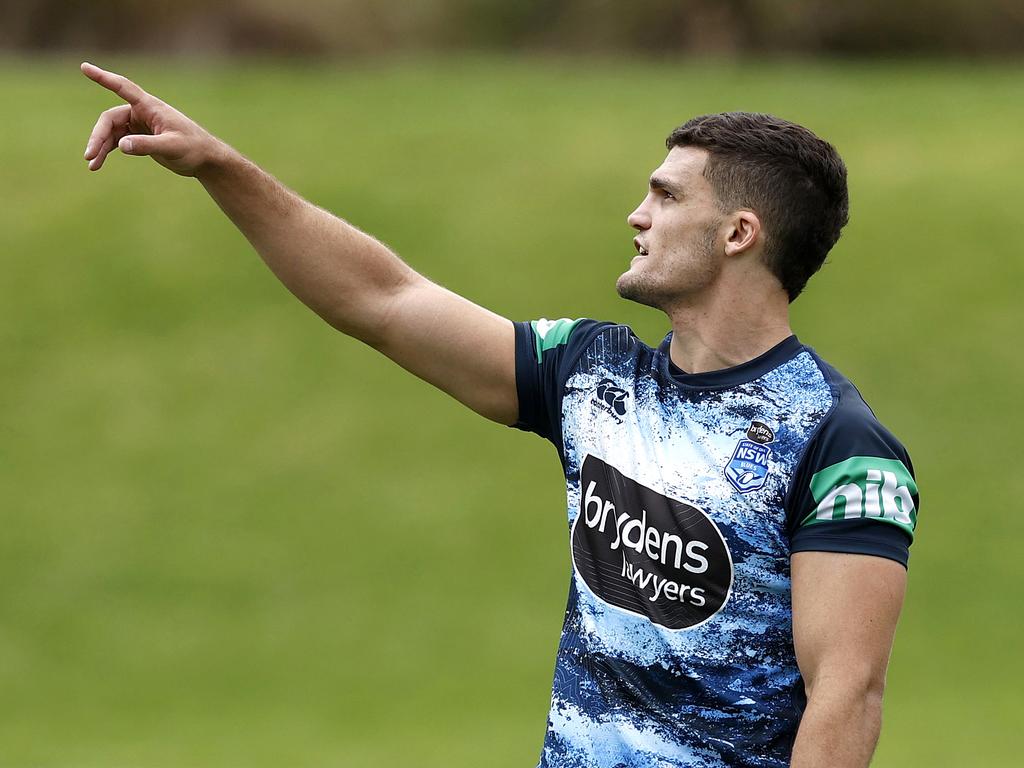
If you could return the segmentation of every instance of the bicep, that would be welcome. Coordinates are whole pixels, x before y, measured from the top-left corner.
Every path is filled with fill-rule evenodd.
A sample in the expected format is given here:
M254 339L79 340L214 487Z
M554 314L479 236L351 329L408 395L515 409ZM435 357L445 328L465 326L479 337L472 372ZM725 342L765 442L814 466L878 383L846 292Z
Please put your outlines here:
M436 386L483 416L506 425L514 423L519 418L515 376L515 334L512 322L416 274L394 293L382 314L381 325L370 344L417 377Z
M840 678L857 685L882 686L906 586L906 569L896 561L871 555L807 551L794 553L791 559L793 632L798 664L810 690L819 680Z

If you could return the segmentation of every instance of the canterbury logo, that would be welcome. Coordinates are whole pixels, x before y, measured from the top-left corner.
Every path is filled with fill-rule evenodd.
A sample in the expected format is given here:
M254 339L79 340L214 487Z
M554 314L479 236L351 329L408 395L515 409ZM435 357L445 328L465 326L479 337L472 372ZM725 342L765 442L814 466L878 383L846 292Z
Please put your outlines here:
M900 460L871 457L854 457L816 473L811 481L811 491L817 505L813 513L804 520L804 524L844 519L875 518L896 524L912 535L916 522L916 482Z
M625 415L626 411L626 405L629 395L627 391L615 386L611 380L607 379L603 379L598 385L596 389L596 395L598 399L620 417Z

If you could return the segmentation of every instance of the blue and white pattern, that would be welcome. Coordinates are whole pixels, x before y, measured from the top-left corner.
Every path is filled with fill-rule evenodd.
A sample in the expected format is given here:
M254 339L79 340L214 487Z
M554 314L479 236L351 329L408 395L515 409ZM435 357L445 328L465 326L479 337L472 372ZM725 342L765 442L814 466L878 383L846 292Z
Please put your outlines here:
M795 533L809 503L805 479L848 448L867 455L894 456L909 467L904 450L881 426L846 381L793 336L752 362L721 372L689 377L669 362L669 338L655 350L639 341L628 327L576 320L557 345L538 349L528 323L517 324L517 381L521 414L519 426L549 438L559 449L565 472L573 567L567 610L558 651L549 718L539 768L785 768L806 699L793 648L789 556L799 548L878 554L905 562L907 543L893 526L869 523L869 536L856 521L837 522ZM826 422L842 423L840 438L830 431L822 449L819 438ZM841 419L836 414L841 397L846 401Z
M756 380L725 390L684 390L666 376L664 353L642 345L625 327L611 327L600 334L581 357L576 371L567 381L561 410L570 527L581 509L580 467L588 455L597 456L637 482L707 511L723 534L733 563L734 577L730 597L721 611L702 626L675 632L604 603L574 571L568 610L559 651L548 732L540 765L568 768L609 768L613 766L689 766L707 768L728 765L786 766L799 715L798 674L793 648L789 596L789 545L783 501L789 479L809 434L833 403L831 391L810 354L801 354ZM740 495L722 472L754 419L772 425L777 437L758 487ZM592 392L604 382L629 393L632 407L620 424L591 407Z

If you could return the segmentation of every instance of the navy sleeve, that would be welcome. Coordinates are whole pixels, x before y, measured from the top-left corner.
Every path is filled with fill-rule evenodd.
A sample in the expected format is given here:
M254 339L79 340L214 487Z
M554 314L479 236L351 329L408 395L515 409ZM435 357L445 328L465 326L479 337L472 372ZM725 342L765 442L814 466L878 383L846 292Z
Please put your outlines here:
M588 319L571 320L565 318L553 321L545 319L515 323L516 382L519 405L519 419L512 427L533 432L551 441L562 455L561 404L565 384L581 355L601 330L612 324Z
M821 551L876 555L894 560L906 566L916 526L919 495L912 464L905 448L878 420L853 386L827 364L820 363L833 388L835 403L808 444L795 472L786 499L791 551Z

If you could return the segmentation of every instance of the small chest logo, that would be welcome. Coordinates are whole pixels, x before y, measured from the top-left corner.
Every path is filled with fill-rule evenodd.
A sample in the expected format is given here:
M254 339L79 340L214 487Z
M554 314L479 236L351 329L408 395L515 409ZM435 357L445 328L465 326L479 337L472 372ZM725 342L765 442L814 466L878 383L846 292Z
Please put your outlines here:
M629 396L629 392L614 385L614 382L609 379L602 379L597 386L593 403L614 416L617 421L621 421L626 412L626 407Z
M762 422L753 421L747 431L746 438L739 440L731 459L725 468L725 476L737 491L744 494L762 488L768 476L768 464L773 452L767 444L774 441L775 437L773 430Z

